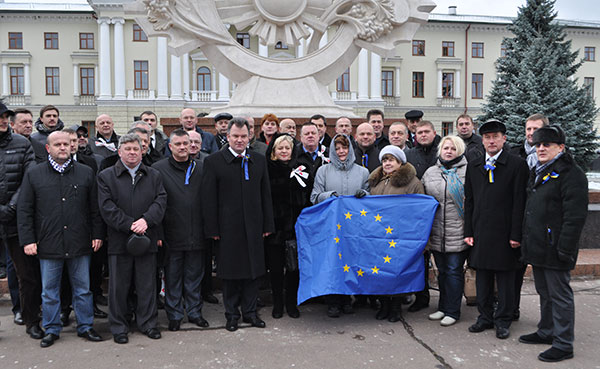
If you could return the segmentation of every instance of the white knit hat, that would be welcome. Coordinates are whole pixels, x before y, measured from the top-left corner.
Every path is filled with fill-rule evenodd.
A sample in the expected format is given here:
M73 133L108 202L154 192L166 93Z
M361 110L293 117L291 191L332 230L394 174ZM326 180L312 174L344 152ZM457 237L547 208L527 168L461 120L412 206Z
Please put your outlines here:
M403 150L396 146L392 145L387 145L389 146L386 146L381 150L379 154L379 158L380 162L381 162L384 155L389 154L394 156L397 160L403 164L407 163L406 162L406 156Z

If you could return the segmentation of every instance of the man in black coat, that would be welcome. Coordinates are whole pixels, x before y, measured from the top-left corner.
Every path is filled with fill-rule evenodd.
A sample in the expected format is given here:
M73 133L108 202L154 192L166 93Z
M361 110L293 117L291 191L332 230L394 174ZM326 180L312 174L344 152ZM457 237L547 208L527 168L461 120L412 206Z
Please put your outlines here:
M195 113L193 109L187 108L181 111L179 119L183 129L187 131L196 130L202 137L202 145L201 150L209 154L211 154L218 151L218 147L214 136L209 132L204 132L201 128L197 126L198 118Z
M588 205L588 188L586 175L575 163L565 146L565 135L558 126L548 126L536 130L532 138L532 144L536 147L538 162L531 171L527 191L526 217L524 222L522 252L524 261L532 265L536 290L540 296L540 308L541 316L537 331L520 337L519 342L533 344L552 344L551 348L539 354L538 358L543 361L554 362L573 358L574 324L575 313L573 292L569 285L570 271L575 267L578 253L578 242L586 220Z
M382 111L378 109L372 109L367 112L367 119L368 123L372 126L375 132L376 139L375 140L375 145L378 150L382 150L386 146L390 144L388 137L383 133L384 129L384 115Z
M90 254L101 247L104 236L97 203L94 171L89 167L73 161L70 152L70 137L67 132L55 131L47 137L48 161L37 165L26 172L21 186L17 212L20 243L27 255L38 255L42 280L42 317L45 335L40 343L41 347L50 347L59 337L62 327L59 315L61 306L60 297L62 270L66 265L72 288L73 296L72 300L77 319L77 335L91 341L103 340L93 329L93 298L89 286L89 278Z
M316 114L310 117L309 122L313 123L317 126L319 136L318 140L319 146L319 151L323 152L328 149L331 143L332 138L328 135L327 130L326 118L320 114Z
M508 338L514 311L515 278L516 270L519 266L519 248L522 235L522 224L525 202L525 189L529 170L524 160L503 150L506 140L504 124L496 120L489 120L479 128L487 154L468 164L465 181L465 219L464 230L465 242L472 247L469 258L469 263L476 271L477 306L480 314L476 323L469 328L470 332L476 333L496 327L496 336L500 339ZM494 279L498 288L498 305L494 314Z
M149 154L151 155L153 162L159 161L165 157L167 144L168 139L165 133L161 130L157 128L158 119L155 113L151 111L144 111L140 116L140 120L150 125L151 129L150 135L149 150Z
M14 264L20 289L20 301L22 317L27 333L33 339L41 339L44 333L40 327L41 281L38 259L34 256L25 255L23 248L19 244L16 213L19 194L19 189L22 184L24 174L31 166L35 165L34 154L29 140L21 135L12 133L8 119L13 117L13 112L0 102L0 173L3 173L0 177L0 236L5 240L8 252Z
M312 190L316 173L319 167L329 162L329 160L319 149L318 127L313 123L307 122L302 125L300 133L300 142L294 151L294 158L299 168L301 165L309 174L309 175L306 181L307 187L307 192L305 198L305 207L312 206L310 199L310 194Z
M10 116L11 122L11 127L14 133L19 134L25 137L30 141L35 157L35 161L38 163L46 161L48 154L45 147L45 143L31 138L33 125L32 114L30 110L23 108L14 109L14 115Z
M355 163L368 169L369 173L370 173L380 166L379 155L379 150L375 144L376 136L372 125L366 122L359 124L356 130L356 135L355 139L357 144L355 150Z
M406 124L408 128L408 136L406 145L410 148L417 147L418 143L416 138L416 134L417 124L421 121L424 114L421 110L411 110L405 113Z
M223 281L223 296L227 319L226 330L237 331L240 316L239 307L241 302L243 321L251 324L256 327L265 328L265 323L258 316L256 311L259 283L259 277L265 274L265 261L263 239L274 231L274 224L269 181L265 157L247 149L249 138L248 122L242 118L233 118L228 125L228 139L230 147L213 154L204 160L203 193L203 208L205 236L219 241L217 274Z
M119 140L119 137L114 130L114 124L112 118L106 114L100 114L95 121L95 126L97 131L96 140L91 140L90 145L94 153L99 155L105 159L105 158L117 155L117 148Z
M152 339L159 339L161 335L157 327L156 271L156 254L163 241L162 222L166 208L167 198L160 173L142 163L142 144L138 134L125 134L119 140L118 154L120 158L115 165L104 170L98 176L98 198L101 214L108 228L108 249L110 273L109 282L109 320L111 332L116 343L123 344L128 342L127 334L129 330L127 298L132 281L137 293L137 304L135 315L138 329ZM132 234L148 237L142 239Z
M481 137L474 132L474 123L472 117L467 114L460 114L456 121L456 126L458 135L464 142L466 147L465 152L465 156L468 162L476 161L480 157L485 155L485 150L483 146Z
M47 105L42 107L40 111L40 115L38 119L35 123L35 127L37 131L31 134L31 139L45 145L49 134L55 131L61 131L65 126L61 119L60 121L59 114L59 110L55 106L51 105Z
M180 325L184 315L184 307L190 322L202 327L209 327L208 323L202 316L201 282L205 271L205 242L203 236L201 190L202 168L203 164L189 156L189 149L190 141L188 133L182 129L177 129L170 134L169 143L171 156L156 163L153 167L161 173L165 189L167 193L167 206L163 223L166 252L165 275L165 308L169 322L169 330L176 331L180 329Z

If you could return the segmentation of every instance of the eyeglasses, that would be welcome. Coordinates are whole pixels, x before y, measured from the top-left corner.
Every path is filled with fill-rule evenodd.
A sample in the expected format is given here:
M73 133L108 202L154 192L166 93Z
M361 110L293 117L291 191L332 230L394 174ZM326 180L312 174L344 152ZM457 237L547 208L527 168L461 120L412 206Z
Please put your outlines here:
M88 134L84 133L77 133L77 137L80 138L88 138Z

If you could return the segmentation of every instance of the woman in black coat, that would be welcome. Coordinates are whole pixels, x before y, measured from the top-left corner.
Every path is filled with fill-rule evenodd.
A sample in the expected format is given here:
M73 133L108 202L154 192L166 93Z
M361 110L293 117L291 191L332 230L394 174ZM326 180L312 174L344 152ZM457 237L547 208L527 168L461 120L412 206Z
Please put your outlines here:
M293 160L295 156L293 152L295 148L292 137L286 134L274 136L267 150L266 154L272 197L275 226L275 233L267 238L265 244L265 252L267 267L269 269L274 306L273 307L272 316L277 319L282 317L284 301L288 315L293 318L299 318L299 313L297 306L297 294L299 279L299 270L285 270L286 252L286 241L295 241L295 223L304 205L308 189L308 171Z

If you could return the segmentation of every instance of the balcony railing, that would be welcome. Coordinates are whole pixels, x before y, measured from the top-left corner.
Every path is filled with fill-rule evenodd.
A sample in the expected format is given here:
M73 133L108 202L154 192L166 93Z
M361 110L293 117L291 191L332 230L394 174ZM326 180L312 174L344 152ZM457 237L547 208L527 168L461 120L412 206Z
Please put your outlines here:
M382 97L385 103L385 106L393 107L398 106L400 106L400 97L392 96L384 96Z
M153 90L128 90L127 97L128 100L155 100L155 91Z
M8 96L4 96L4 103L9 106L23 106L28 105L31 99L31 96L25 95L6 95Z
M459 97L438 97L437 100L437 106L442 107L458 107L460 104L461 98Z
M77 96L76 99L78 98L79 103L78 104L78 105L85 106L91 106L96 105L96 96L92 95L80 95L82 96Z
M191 90L191 101L200 102L205 102L216 101L217 97L217 91L211 90Z
M331 91L331 96L333 100L342 101L354 101L357 99L357 95L355 91Z

